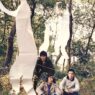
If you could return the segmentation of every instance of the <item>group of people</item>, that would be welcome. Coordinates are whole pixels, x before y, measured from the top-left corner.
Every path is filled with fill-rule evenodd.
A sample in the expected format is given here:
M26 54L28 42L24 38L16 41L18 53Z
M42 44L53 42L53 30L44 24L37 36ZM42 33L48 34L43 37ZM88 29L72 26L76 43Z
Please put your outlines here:
M76 77L74 69L69 69L67 74L59 84L59 86L56 82L56 80L54 76L55 72L55 70L51 60L47 57L47 53L45 51L41 51L40 56L37 61L34 72L34 78L33 76L34 82L34 88L37 94L38 95L78 95L79 93L80 86L79 83L78 79ZM38 81L39 83L40 78L43 73L47 73L46 74L47 77L38 85Z

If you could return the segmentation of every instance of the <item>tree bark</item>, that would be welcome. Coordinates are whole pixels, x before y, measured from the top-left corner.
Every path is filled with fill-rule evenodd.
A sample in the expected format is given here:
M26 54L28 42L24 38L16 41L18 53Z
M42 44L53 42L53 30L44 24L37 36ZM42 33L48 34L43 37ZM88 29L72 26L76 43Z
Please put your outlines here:
M4 23L5 23L4 26L4 30L2 31L4 31L2 39L2 42L0 43L3 43L5 39L5 34L7 21L6 22L6 17L7 17L5 13L4 14L4 20L5 18Z
M91 39L94 32L95 27L95 23L94 23L91 33L91 35L89 37L86 49L86 54L85 52L86 56L88 52Z
M6 57L4 64L4 66L9 66L11 61L12 61L13 51L13 45L14 39L16 32L16 25L14 23L14 26L13 26L9 36L8 39L8 47Z
M71 47L72 35L72 29L73 25L72 20L73 20L72 13L72 0L69 0L69 25L70 37L68 43L68 49L69 61L68 59L69 63L69 67L70 69L71 59Z
M31 20L34 16L36 5L36 1L34 0L32 0L32 8L31 9L32 13Z

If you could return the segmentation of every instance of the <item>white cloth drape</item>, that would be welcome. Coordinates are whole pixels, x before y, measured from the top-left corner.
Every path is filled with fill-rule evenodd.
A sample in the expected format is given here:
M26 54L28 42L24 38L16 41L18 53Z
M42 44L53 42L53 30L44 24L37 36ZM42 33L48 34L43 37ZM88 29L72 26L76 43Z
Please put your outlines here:
M8 14L9 15L14 16L16 21L16 25L17 41L19 51L19 55L16 56L16 59L10 70L9 77L10 75L10 81L12 85L12 89L16 91L17 94L19 91L19 87L20 85L19 80L20 82L20 77L23 76L23 83L22 83L24 87L28 94L29 95L35 95L34 91L33 90L33 85L32 80L33 72L35 67L37 56L37 49L35 43L34 37L33 36L33 32L31 26L31 18L30 20L31 13L30 8L27 2L25 1L27 0L21 0L21 3L17 9L18 10L12 11L11 11L5 8L1 2L0 0L0 7L1 11L2 11ZM29 91L30 93L27 92Z

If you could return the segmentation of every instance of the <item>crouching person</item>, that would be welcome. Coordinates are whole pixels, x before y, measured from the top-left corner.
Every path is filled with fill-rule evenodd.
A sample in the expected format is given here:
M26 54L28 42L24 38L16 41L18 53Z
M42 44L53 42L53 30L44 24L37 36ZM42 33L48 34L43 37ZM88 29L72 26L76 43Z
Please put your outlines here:
M61 91L57 85L56 86L55 80L53 76L48 76L48 77L47 81L40 84L40 85L36 90L36 91L38 94L39 95L62 95Z
M80 90L79 83L79 82L75 75L75 71L73 69L69 69L68 72L67 76L63 78L63 79L60 84L60 88L63 92L63 95L80 95L78 94L79 92L79 88Z

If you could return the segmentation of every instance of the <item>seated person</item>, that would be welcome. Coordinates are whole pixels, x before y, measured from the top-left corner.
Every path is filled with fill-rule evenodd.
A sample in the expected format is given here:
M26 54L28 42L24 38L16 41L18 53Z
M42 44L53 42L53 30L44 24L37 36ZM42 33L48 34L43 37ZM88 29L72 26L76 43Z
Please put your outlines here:
M43 73L47 73L49 75L54 75L55 71L54 67L51 60L47 57L47 53L45 51L41 51L40 56L37 61L36 64L34 71L34 89L36 89L36 87L40 78Z
M47 81L48 82L43 82L39 85L41 86L38 86L37 90L36 88L36 92L39 94L37 95L62 95L61 91L57 85L56 86L55 80L53 76L48 76Z
M63 78L63 79L60 84L60 88L63 92L63 95L78 95L79 90L80 88L78 79L75 77L75 71L73 69L69 69L68 72L67 76Z

